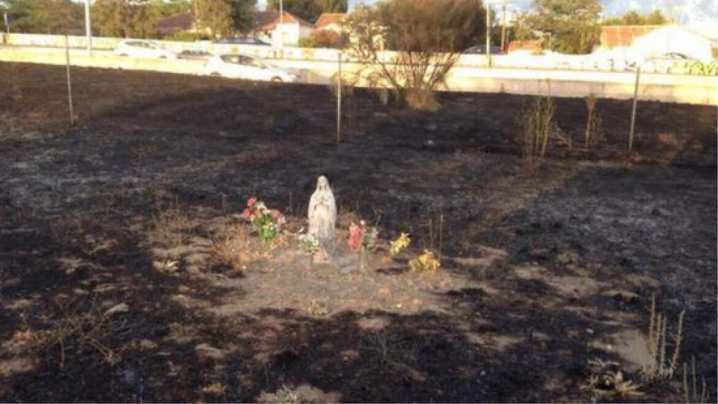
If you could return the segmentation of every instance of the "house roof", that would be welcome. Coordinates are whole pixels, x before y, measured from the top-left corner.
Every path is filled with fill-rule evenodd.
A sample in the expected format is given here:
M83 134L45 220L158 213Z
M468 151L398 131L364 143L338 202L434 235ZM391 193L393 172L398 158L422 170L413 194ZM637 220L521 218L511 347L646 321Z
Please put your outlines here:
M275 29L280 20L280 13L277 11L262 11L260 12L255 12L255 30L260 31L271 31ZM289 24L293 23L302 26L310 27L314 28L314 25L288 12L284 12L281 19L283 24Z
M189 12L185 12L176 14L160 19L157 24L157 31L162 34L168 34L176 32L190 30L194 23L194 17L193 13Z
M333 24L338 23L342 21L347 17L347 13L322 13L318 19L315 24L317 29L321 29Z
M645 25L643 26L604 26L601 28L600 41L600 46L604 48L630 47L635 39L648 33L664 27L666 25Z
M508 51L509 53L520 50L532 50L541 49L543 45L543 40L526 40L522 41L510 41L508 45Z

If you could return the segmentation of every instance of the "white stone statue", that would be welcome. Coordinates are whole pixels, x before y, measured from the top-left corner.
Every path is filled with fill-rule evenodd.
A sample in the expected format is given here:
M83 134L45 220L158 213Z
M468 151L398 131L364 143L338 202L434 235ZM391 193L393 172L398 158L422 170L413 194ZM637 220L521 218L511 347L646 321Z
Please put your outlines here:
M337 212L335 199L326 177L320 176L317 182L317 187L310 200L308 213L309 225L309 229L308 234L314 236L320 243L324 247L328 246L335 236L335 232L336 216Z

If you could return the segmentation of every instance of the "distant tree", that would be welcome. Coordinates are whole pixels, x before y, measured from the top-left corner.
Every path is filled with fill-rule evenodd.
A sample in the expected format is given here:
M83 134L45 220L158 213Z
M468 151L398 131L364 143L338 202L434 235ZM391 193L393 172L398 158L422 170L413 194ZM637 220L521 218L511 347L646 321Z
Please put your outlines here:
M154 14L163 17L174 15L180 13L187 12L192 10L192 5L190 0L149 0L148 5Z
M598 23L602 8L600 0L534 0L533 7L533 12L525 16L523 23L530 32L545 35L550 48L561 52L579 54L590 53L599 36L600 30Z
M323 12L346 12L348 8L348 4L347 0L283 0L283 11L291 13L309 22L315 22ZM267 9L279 11L279 0L268 0Z
M11 16L12 20L11 27L11 32L17 32L51 34L65 34L69 32L82 29L84 25L83 12L83 6L70 0L7 0L5 3L7 11Z
M227 35L233 30L233 8L228 0L196 0L197 23L200 29L209 33L212 37L217 38Z
M434 91L445 83L446 76L457 61L462 52L483 29L481 3L476 0L385 0L374 5L362 7L353 12L347 20L346 25L352 36L351 54L366 66L368 73L367 80L372 84L392 89L396 97L415 109L433 110L440 107L434 96ZM386 48L396 52L393 57L389 57L381 51Z
M229 0L229 3L232 10L231 14L232 22L232 26L231 30L234 34L236 32L245 33L250 32L254 27L254 15L256 7L256 0Z
M663 25L668 24L672 21L664 15L660 10L656 10L651 13L646 15L642 15L635 11L630 11L620 16L604 19L601 23L601 25L618 25L625 26L630 25L634 26L651 25Z
M93 28L99 31L102 36L145 38L153 38L157 36L156 28L157 22L161 16L151 5L149 1L145 0L96 0L92 6L93 20Z
M300 39L299 44L301 47L312 48L328 48L343 49L349 42L348 35L339 33L332 30L316 30L307 38Z

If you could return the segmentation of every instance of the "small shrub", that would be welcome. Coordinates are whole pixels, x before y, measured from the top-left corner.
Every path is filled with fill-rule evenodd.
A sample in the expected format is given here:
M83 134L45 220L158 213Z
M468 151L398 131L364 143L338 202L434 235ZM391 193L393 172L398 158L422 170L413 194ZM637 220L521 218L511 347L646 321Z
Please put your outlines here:
M197 33L191 32L182 31L166 35L163 39L168 41L187 42L193 42L197 40Z
M640 386L627 379L619 368L618 363L610 361L604 361L598 358L589 360L590 374L585 383L580 386L580 390L588 392L596 399L605 400L614 400L619 399L624 401L641 397L645 394L640 391Z
M299 45L302 47L311 48L323 48L342 49L349 43L348 37L331 30L318 30L313 32L310 37L300 39Z
M533 101L522 113L521 122L523 141L522 156L525 170L531 173L535 173L542 164L546 154L549 140L552 134L556 129L556 125L554 120L555 106L553 99L549 97L536 97Z

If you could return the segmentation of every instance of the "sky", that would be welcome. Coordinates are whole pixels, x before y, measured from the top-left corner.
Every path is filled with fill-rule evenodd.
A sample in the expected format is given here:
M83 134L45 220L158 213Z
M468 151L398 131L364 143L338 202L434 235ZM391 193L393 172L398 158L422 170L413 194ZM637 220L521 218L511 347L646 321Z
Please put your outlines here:
M694 27L718 37L718 0L601 0L604 7L604 16L608 17L623 14L628 11L635 10L642 14L649 13L656 9L660 9L667 15L672 15L679 23ZM507 9L522 10L530 10L533 0L483 0L496 5L507 5ZM362 3L371 3L378 0L349 0L350 8Z
M677 21L683 24L714 32L718 38L718 0L602 0L604 8L604 15L608 17L622 14L628 11L634 10L643 13L649 13L655 9L660 9L667 15L673 15ZM496 5L507 5L507 9L522 10L530 9L533 0L483 0ZM370 4L378 0L348 0L350 9L361 3ZM260 8L265 4L267 0L259 0Z

